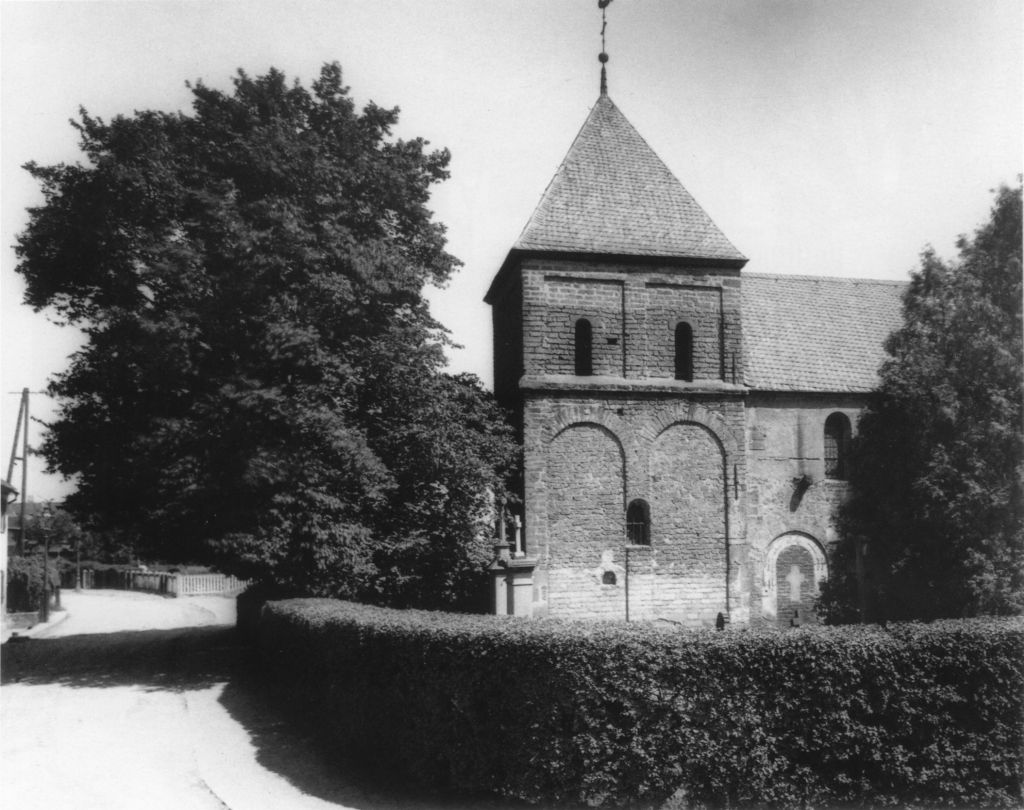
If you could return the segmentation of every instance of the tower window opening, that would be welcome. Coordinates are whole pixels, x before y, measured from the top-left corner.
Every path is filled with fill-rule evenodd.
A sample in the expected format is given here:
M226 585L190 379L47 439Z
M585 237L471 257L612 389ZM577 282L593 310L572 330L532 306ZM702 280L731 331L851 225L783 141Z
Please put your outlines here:
M574 346L575 352L575 376L589 376L593 375L592 328L591 323L584 317L575 322Z
M674 350L675 362L675 380L693 381L693 335L692 328L687 322L679 322L675 328Z
M627 540L630 545L650 545L650 512L648 503L641 499L635 499L628 505L626 516Z
M834 412L826 419L824 431L824 448L825 476L830 479L843 480L847 479L849 462L848 456L851 432L850 421L845 414Z

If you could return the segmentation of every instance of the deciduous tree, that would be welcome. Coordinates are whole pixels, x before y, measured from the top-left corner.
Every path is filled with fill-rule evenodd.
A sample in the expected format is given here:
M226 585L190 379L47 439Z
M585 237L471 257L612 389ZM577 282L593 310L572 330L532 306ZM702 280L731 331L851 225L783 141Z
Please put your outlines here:
M500 414L477 384L443 375L445 332L429 315L423 285L445 283L459 263L445 251L444 229L426 207L431 186L447 177L449 154L391 135L399 112L370 103L358 111L334 63L307 90L275 70L256 78L239 71L230 94L196 83L191 113L139 112L105 122L83 111L77 122L86 165L27 166L46 194L16 245L29 303L83 329L87 342L49 388L63 405L42 449L50 468L79 480L67 506L95 526L134 533L152 554L179 559L217 559L230 570L303 593L436 603L465 592L464 575L478 555L473 534L492 493L500 493L512 448ZM431 564L441 572L421 582Z

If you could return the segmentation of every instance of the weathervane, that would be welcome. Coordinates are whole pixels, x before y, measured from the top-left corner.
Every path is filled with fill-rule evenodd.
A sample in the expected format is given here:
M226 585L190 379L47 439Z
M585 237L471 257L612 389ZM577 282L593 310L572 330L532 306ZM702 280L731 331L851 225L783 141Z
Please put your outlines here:
M599 60L601 63L601 77L600 92L603 96L607 94L607 89L606 64L609 58L605 50L605 46L606 14L605 10L612 0L598 0L598 5L602 14L602 22L601 35L602 45Z

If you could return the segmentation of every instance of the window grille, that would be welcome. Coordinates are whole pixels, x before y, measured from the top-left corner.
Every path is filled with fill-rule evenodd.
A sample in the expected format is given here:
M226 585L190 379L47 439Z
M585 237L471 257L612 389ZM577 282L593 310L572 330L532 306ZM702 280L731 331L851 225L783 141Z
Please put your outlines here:
M648 503L641 499L636 499L628 505L626 517L627 540L630 545L650 545L650 515Z
M830 479L845 480L848 476L848 451L851 431L849 419L842 413L837 412L832 414L826 419L824 434L824 448L825 476Z

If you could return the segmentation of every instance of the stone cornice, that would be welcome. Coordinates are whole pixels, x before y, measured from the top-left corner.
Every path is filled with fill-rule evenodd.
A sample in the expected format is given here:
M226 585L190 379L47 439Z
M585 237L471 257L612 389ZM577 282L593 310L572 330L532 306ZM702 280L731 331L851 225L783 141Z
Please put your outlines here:
M531 391L576 391L590 394L608 392L643 393L686 395L745 396L749 390L744 386L716 380L696 380L692 382L664 378L630 379L613 376L529 375L519 379L519 389L524 392Z

